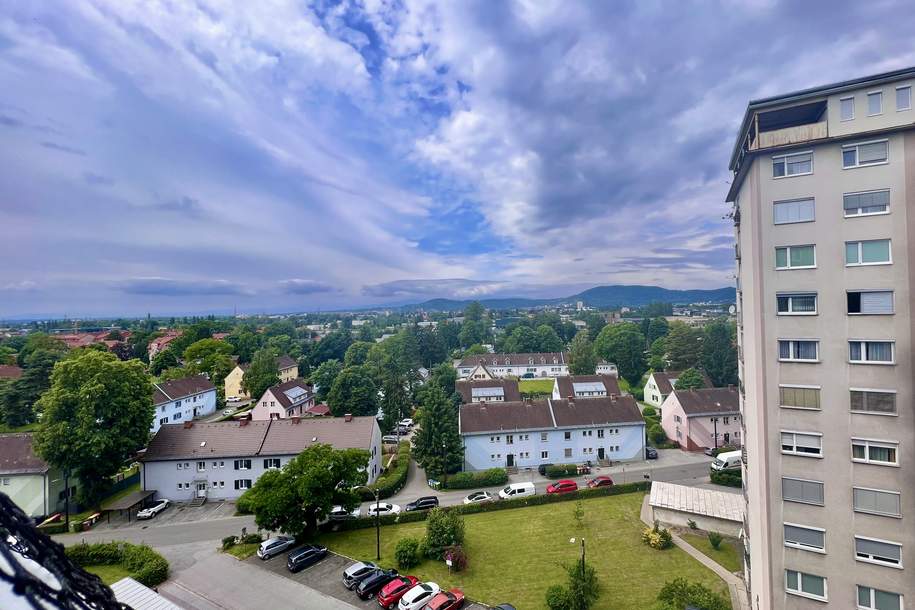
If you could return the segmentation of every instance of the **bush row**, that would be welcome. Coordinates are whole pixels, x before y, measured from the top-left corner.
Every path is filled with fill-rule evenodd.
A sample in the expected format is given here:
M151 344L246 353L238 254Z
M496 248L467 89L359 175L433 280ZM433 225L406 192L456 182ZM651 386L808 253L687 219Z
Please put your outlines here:
M169 565L165 559L151 548L145 545L138 545L122 542L88 544L84 543L65 548L66 556L77 565L82 567L92 565L106 565L119 564L123 565L134 579L146 586L153 587L165 581L168 576Z
M377 489L379 499L385 499L395 494L405 485L410 461L410 441L402 441L398 449L397 457L391 467L372 484L364 487L359 490L362 501L370 501L375 499L375 493Z
M545 470L545 477L556 479L572 476L577 476L578 472L578 466L575 464L556 464L547 466Z
M742 476L740 470L730 470L722 471L710 470L710 481L715 484L739 488L742 487Z
M62 521L58 522L49 523L37 526L38 530L48 536L64 533L67 531L66 524Z
M504 468L493 468L487 470L476 472L461 472L448 476L447 481L443 483L443 487L449 489L466 489L484 487L489 487L506 484L508 481L508 474Z

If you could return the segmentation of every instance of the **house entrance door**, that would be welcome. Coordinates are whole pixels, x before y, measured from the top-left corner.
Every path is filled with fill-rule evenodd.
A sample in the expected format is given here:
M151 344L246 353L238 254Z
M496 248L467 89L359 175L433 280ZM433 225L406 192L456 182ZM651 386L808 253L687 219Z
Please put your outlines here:
M513 467L514 465L514 455L512 454L507 454L506 457L506 466L509 467Z
M605 450L603 447L599 447L598 450L598 459L602 461L605 457Z
M196 486L197 490L197 498L205 498L207 493L207 482L197 482Z

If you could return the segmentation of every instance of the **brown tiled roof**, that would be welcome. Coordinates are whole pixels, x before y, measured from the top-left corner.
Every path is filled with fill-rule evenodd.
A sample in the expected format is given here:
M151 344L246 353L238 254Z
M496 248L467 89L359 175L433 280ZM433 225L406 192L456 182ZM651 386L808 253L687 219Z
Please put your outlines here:
M469 403L474 402L472 395L472 388L496 388L501 387L503 390L503 401L520 401L521 397L517 380L509 379L492 379L490 380L458 380L456 383L456 389L461 395L463 403Z
M215 387L206 376L201 374L184 378L172 380L154 384L153 400L155 405L157 405L212 390L215 391Z
M548 401L540 400L487 403L481 402L461 405L459 419L460 433L477 433L532 429L542 429L553 428L554 424Z
M669 394L674 389L670 379L678 379L681 374L682 376L682 371L669 371L661 372L660 371L651 373L660 392L665 395ZM704 372L700 371L700 373L705 383L705 387L709 388L713 386L712 382Z
M320 403L307 408L305 411L310 414L317 416L328 416L331 412L328 404Z
M500 365L504 366L507 358L510 365L529 365L530 358L534 358L534 365L547 364L553 364L553 359L556 358L558 364L568 364L568 353L562 352L548 352L546 353L524 353L502 354L486 354L469 356L461 360L458 366L465 367L470 367L475 366L481 362L487 366L496 366Z
M615 400L610 397L597 397L553 400L551 402L554 418L558 427L586 426L592 425L611 424L643 423L644 421L635 399L628 396L618 396Z
M296 418L273 420L259 455L280 455L297 454L313 444L328 444L337 449L369 449L377 422L374 416L358 416L348 421L343 417Z
M691 390L675 390L674 393L685 414L689 416L704 414L727 413L734 413L739 412L738 392L733 386L724 388L711 388Z
M310 394L312 393L312 386L306 383L304 379L297 378L292 380L272 386L268 390L280 404L282 406L287 409L295 405L284 392L294 388L300 388Z
M277 366L278 370L284 370L293 367L297 367L297 363L294 359L287 355L282 355L277 358Z
M8 434L0 434L0 474L29 474L44 473L49 469L48 464L34 453L32 445L32 433L10 433Z
M573 383L603 382L607 395L614 394L618 396L622 394L616 377L609 375L577 375L573 376L562 376L555 378L558 385L560 397L565 398L575 395Z
M13 365L0 365L0 378L17 379L21 377L23 371L20 367Z

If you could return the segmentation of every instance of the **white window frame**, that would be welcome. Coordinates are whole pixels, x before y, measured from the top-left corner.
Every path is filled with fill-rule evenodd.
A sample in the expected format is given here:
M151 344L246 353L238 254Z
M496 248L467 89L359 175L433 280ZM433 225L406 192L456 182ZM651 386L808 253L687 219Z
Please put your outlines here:
M898 441L852 437L850 442L852 462L873 465L893 467L900 467L899 461L900 457L899 445ZM871 459L869 450L871 446L883 448L891 448L895 450L896 462L887 462ZM854 445L864 445L865 451L865 458L854 458Z
M868 91L866 95L867 107L867 116L879 116L884 114L884 94L883 90L874 90L872 91ZM871 96L879 96L879 112L871 112Z
M788 522L783 522L783 526L788 526L819 532L823 534L823 547L813 547L791 542L784 538L784 528L783 531L783 543L785 547L823 554L826 554L825 543L825 537L826 529L807 525Z
M782 482L781 487L782 492L781 495L783 502L788 502L808 505L809 506L825 506L825 482L820 481L789 476L782 476L781 480L787 479L793 481L797 481L803 483L811 483L820 485L822 487L824 499L822 502L814 502L790 498L786 499L784 495L784 486Z
M881 238L879 239L853 240L845 242L845 248L843 251L843 257L845 260L845 267L874 266L889 265L893 264L892 247L892 238ZM868 242L882 242L884 241L888 242L888 260L875 262L863 262L863 243ZM847 260L847 248L849 244L857 244L857 262L849 263Z
M848 144L842 146L842 169L855 169L863 167L867 167L883 165L889 163L889 140L885 138L881 139L865 141ZM860 162L859 147L864 145L880 143L883 142L887 144L887 152L886 159L882 161L863 163ZM854 165L845 165L844 160L844 152L853 148L856 150L856 159Z
M898 547L900 559L898 563L888 562L883 561L869 557L863 557L859 556L856 549L855 557L856 561L878 565L898 569L903 569L903 545L899 542L859 535L854 535L855 540L862 540L876 542Z
M816 221L816 202L814 197L804 197L802 198L798 198L773 201L773 224L778 226L792 224L798 224L812 222ZM806 202L812 202L813 212L813 217L812 219L784 221L780 222L776 220L776 209L779 204L788 204Z
M844 199L845 195L855 195L882 192L891 192L887 187L882 189L873 189L862 191L858 191L843 193L843 212L844 218L855 218L873 216L890 214L890 204L887 205L887 209L881 212L873 212L850 214L848 212L844 207ZM862 208L856 208L860 210Z
M818 314L818 296L817 292L781 292L776 294L776 311L778 316L813 316ZM810 312L796 312L792 310L792 298L797 297L814 297L815 305L814 311ZM788 304L789 310L785 312L780 311L778 308L779 303L778 302L779 298L788 298Z
M898 519L902 519L901 502L901 492L897 491L874 488L856 486L852 486L852 502L853 512L864 514L894 518ZM854 491L856 490L869 491L894 495L900 498L900 512L896 514L859 509L855 507L854 500Z
M816 244L797 244L795 245L776 246L775 265L775 270L790 270L815 269L817 265ZM814 255L812 265L807 265L791 266L791 248L805 248L807 247L812 247ZM786 249L786 260L787 266L779 267L777 261L777 251L781 249Z
M911 85L903 85L895 87L896 95L895 101L896 103L896 111L899 112L910 110L912 109L912 89ZM909 100L909 105L906 107L898 107L899 96L899 90L908 90Z
M826 577L808 573L801 572L800 570L785 568L785 591L789 594L825 602L828 601L828 582ZM821 578L823 582L823 596L821 596L805 592L801 589L790 589L788 586L788 573L789 571L797 574L798 587L802 587L803 580L802 576L805 574L816 578Z
M820 407L808 407L793 405L788 405L782 404L781 396L781 392L779 392L779 408L802 410L807 411L822 411L822 396L820 396ZM817 385L785 384L779 384L779 389L784 388L794 389L815 390L821 392L822 387Z
M549 451L541 451L541 455L540 458L541 460L545 460L549 459Z
M851 404L851 392L878 393L898 395L897 390L893 389L861 388L855 387L849 387L849 399ZM899 413L898 408L898 399L896 405L897 407L896 412L890 413L877 411L859 410L850 408L850 412L854 414L872 415L883 416L898 417Z
M870 293L890 293L892 300L893 310L889 313L854 312L846 311L847 315L852 316L874 316L895 315L895 290L891 289L859 289L857 290L846 290L846 296L850 293L857 293L861 294ZM846 310L848 309L847 302L846 303Z
M848 360L850 364L881 365L888 366L892 366L896 364L895 355L896 357L895 340L861 339L848 339L848 345L849 349ZM866 358L866 344L871 343L889 343L891 347L891 361L875 361L863 359L859 360L851 360L851 346L854 342L860 344L860 350L862 358Z
M772 156L773 166L773 179L780 179L801 176L814 174L814 154L812 149L805 151L800 151ZM790 157L809 155L810 157L810 164L811 170L808 172L789 174L787 172ZM785 167L785 174L781 176L774 176L774 165L775 161L780 159L783 160Z
M823 459L823 434L816 432L789 430L779 430L779 445L781 454L809 458ZM818 437L820 440L819 454L801 452L797 451L797 436L800 435ZM789 434L794 435L793 450L785 450L782 441L782 435Z
M897 593L865 585L860 585L856 584L856 589L855 593L856 605L857 610L877 610L875 595L877 591L890 595L898 596L899 600L899 606L900 610L904 610L904 598L902 594ZM868 607L860 605L860 589L866 589L870 591L870 599Z
M780 354L780 345L777 344L777 352L779 362L808 363L820 363L819 343L819 339L793 339L781 338L777 340L779 343L786 341L790 343L789 350L790 354L788 358L782 358ZM815 359L802 359L795 357L796 351L796 343L801 341L808 342L812 342L816 344L816 350L817 354Z
M855 95L840 98L839 101L840 118L840 122L845 122L855 120L856 110ZM843 108L843 102L851 100L851 117L844 117L842 112Z

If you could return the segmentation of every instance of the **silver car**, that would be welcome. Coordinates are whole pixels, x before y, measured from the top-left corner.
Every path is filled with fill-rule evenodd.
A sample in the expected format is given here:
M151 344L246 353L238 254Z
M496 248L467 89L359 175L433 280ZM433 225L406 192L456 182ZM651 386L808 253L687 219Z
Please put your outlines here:
M267 560L276 555L285 551L295 545L295 538L288 536L278 536L269 539L261 543L257 551L257 556L263 560Z
M349 590L353 590L359 583L362 579L379 567L372 562L357 562L344 570L342 581L345 587Z

